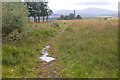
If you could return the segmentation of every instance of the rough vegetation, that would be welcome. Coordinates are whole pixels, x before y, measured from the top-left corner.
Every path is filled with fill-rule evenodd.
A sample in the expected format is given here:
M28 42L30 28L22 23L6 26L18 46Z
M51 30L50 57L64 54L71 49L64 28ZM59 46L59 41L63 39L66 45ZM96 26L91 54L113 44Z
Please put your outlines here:
M36 24L29 22L23 23L28 19L24 16L28 14L26 13L22 13L15 8L17 10L13 10L10 12L11 16L17 16L15 17L10 17L10 20L5 18L9 17L8 14L3 16L6 20L7 21L3 21L4 26L1 28L8 27L7 29L11 28L14 30L8 34L10 35L3 36L3 42L5 39L5 43L3 43L2 48L2 61L3 65L2 66L3 70L2 74L3 78L11 78L15 77L18 78L25 77L36 78L41 77L39 78L50 77L57 77L78 78L114 78L118 77L118 45L118 26L117 20L99 20L95 19L91 20L61 20L57 21L43 22ZM56 58L56 60L52 62L48 63L43 62L38 58L42 55L41 52L42 48L47 45L50 45L49 54L54 57ZM10 5L6 3L3 3L3 11L5 8L5 11L9 11L8 8ZM17 4L12 4L12 6L20 6L24 4L20 3L20 5L16 3ZM12 14L11 15L12 11L16 11L21 13ZM12 26L6 26L5 23L9 22ZM21 18L15 18L19 16L20 15L18 14L24 14ZM23 18L25 18L22 25L20 25L19 21L22 22ZM23 9L19 8L24 11L25 7L21 8ZM19 33L19 26L20 28L21 32ZM16 19L18 20L18 23L16 23ZM13 24L15 19L15 24ZM10 6L10 10L12 9Z
M59 54L58 53L59 57L58 58L64 63L61 65L65 67L61 70L64 71L60 75L64 77L69 77L76 78L74 77L92 78L90 77L94 78L101 77L101 78L106 77L110 77L114 78L117 77L118 73L118 61L117 63L118 57L118 51L117 53L118 47L118 37L117 21L105 21L93 20L91 20L86 21L82 21L70 22L72 23L66 30L62 36L58 39L58 43L56 43L56 46L58 50ZM64 73L66 74L63 74Z

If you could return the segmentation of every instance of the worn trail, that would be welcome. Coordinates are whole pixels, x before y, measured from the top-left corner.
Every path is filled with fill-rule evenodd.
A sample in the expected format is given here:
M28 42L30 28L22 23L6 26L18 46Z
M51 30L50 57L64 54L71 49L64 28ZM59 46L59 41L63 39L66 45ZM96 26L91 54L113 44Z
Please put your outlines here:
M52 53L51 48L54 52L54 48L51 43L56 41L60 35L62 35L65 31L68 26L64 26L66 27L60 31L58 35L57 35L49 41L46 45L42 50L42 53L43 55L39 57L39 58L41 62L40 64L44 67L41 68L45 71L43 72L42 73L38 71L37 76L38 77L44 77L51 78L55 78L59 77L58 73L60 72L60 68L63 68L60 66L55 67L54 64L56 64L57 58L58 60L57 55L56 57L54 53ZM39 68L39 66L37 70L41 69Z

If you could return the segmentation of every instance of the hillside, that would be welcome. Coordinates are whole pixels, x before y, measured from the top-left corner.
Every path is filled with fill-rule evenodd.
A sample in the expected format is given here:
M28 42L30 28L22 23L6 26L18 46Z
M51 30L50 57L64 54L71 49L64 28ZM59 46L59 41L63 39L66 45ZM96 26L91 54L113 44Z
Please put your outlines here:
M80 14L82 17L89 17L102 16L118 16L118 12L117 11L113 11L105 9L93 8L85 8L87 9L80 10L76 10L76 15ZM60 14L67 15L70 13L73 13L73 10L57 10L59 11L54 11L54 12L53 16L57 15L58 16L62 15Z

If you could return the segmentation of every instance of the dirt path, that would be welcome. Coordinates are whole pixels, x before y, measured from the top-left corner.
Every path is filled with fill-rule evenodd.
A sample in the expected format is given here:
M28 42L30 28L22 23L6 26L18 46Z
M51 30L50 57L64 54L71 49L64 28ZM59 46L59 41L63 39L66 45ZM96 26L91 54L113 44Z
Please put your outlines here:
M55 60L47 63L48 62L40 61L41 62L37 64L36 70L35 74L38 75L36 77L51 78L56 78L61 77L60 74L61 71L63 67L61 64L61 62L56 61L58 60L58 56L60 54L58 54L56 50L55 52L55 42L57 42L57 40L65 31L68 26L67 26L59 32L59 34L52 38L45 46L49 45L50 47L50 49L48 51L50 55L50 56L55 58Z

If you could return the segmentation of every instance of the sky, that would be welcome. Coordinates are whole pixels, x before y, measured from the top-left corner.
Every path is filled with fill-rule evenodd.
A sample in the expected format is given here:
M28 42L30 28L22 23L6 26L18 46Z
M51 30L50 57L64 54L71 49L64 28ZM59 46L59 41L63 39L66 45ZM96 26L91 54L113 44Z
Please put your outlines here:
M107 9L115 11L119 10L118 9L118 3L120 0L46 0L49 2L48 5L50 8L51 9L54 11L59 10L75 10L73 9L77 10L81 10L87 8L96 8Z

